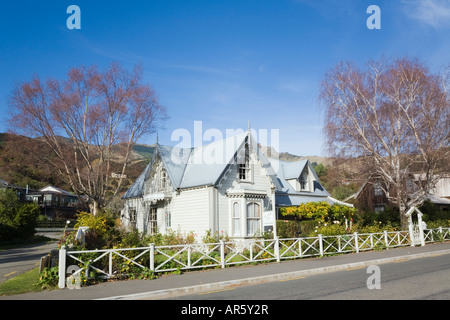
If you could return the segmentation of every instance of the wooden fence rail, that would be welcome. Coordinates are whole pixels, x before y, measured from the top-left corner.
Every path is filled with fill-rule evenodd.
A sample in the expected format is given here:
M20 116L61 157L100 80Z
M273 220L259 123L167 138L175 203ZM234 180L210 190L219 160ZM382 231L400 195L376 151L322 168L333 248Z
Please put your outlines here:
M244 241L197 244L164 246L156 246L150 243L148 247L113 249L72 251L62 247L59 254L59 287L63 289L66 285L66 277L79 277L83 270L88 278L91 270L106 278L125 277L133 272L145 270L156 273L205 268L225 267L245 263L255 263L275 261L280 262L281 260L355 252L378 249L386 249L413 245L412 236L408 231L401 231L389 232L385 231L381 233L352 234L329 236L320 235L313 237L281 239L277 238L268 240L254 239ZM424 230L424 238L426 243L450 240L450 228L441 228ZM67 270L74 272L67 275Z

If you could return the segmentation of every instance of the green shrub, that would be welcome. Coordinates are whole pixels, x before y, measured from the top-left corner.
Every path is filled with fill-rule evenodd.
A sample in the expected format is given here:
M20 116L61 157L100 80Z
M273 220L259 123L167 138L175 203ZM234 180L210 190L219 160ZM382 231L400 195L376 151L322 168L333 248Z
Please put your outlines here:
M319 222L314 220L305 220L307 221L302 221L300 222L301 236L305 237L313 233L315 229L315 228L319 226Z
M279 238L297 238L299 235L301 230L300 228L300 224L298 221L286 220L277 220L276 223L277 234Z
M39 276L39 280L37 281L36 286L42 289L53 289L57 288L59 280L59 271L58 267L53 267L51 268L46 268L41 272Z
M318 234L322 234L323 236L342 235L350 233L350 230L345 229L345 225L324 223L326 224L319 226L314 230L316 231L311 232L309 236L317 236Z
M0 242L12 240L15 238L29 238L34 235L38 217L40 213L39 207L33 203L21 203L17 197L16 193L10 189L0 192Z

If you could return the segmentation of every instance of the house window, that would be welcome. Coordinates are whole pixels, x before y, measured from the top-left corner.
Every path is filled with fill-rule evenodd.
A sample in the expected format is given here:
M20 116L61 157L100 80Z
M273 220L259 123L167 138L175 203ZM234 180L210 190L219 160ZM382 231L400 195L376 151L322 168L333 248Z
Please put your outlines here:
M245 152L243 162L242 160L240 161L244 163L239 163L238 167L239 173L239 179L242 181L250 181L250 173L249 154L249 147L247 143L245 146Z
M152 207L151 209L150 207L149 220L149 226L150 234L156 234L157 232L157 209L156 207Z
M259 230L260 220L260 205L257 203L253 202L247 204L247 234L248 236L252 236L256 234Z
M249 169L248 164L247 162L243 164L239 164L239 179L244 181L248 180L249 176Z
M161 189L166 189L166 181L167 177L166 173L164 169L162 169L161 172Z
M166 228L171 228L171 213L170 211L166 211L165 214L165 224Z
M136 228L136 208L134 207L129 207L128 211L129 215L130 224L131 228Z
M241 221L240 220L240 205L238 202L234 202L233 205L232 220L233 236L239 236L241 235L240 226Z
M52 206L52 195L50 194L45 194L44 197L44 206Z
M383 195L383 191L381 187L381 184L378 182L377 182L373 185L374 189L374 195L377 196L381 196Z
M299 181L300 187L300 191L308 191L308 175L307 168L305 168L305 169L300 176Z

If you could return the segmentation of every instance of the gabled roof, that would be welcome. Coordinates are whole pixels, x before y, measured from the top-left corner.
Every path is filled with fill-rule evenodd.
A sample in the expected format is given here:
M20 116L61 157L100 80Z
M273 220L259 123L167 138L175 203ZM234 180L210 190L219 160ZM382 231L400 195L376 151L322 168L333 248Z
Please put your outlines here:
M291 179L297 179L299 178L308 162L308 160L300 160L294 162L280 161L281 167L281 171L278 175L283 175L284 179L288 180Z
M75 196L74 194L68 191L49 185L47 186L40 189L39 188L39 192L50 192L62 194L69 196Z
M278 193L282 192L290 194L302 195L307 196L321 196L326 197L330 195L320 183L319 179L312 166L309 160L302 160L291 162L270 158L269 159L273 168L278 168L277 173L277 178L279 185L276 190ZM309 172L314 176L313 190L308 192L296 191L292 186L287 180L294 179L298 179L302 173L306 168L310 168Z
M197 148L183 148L157 145L155 154L151 161L135 182L127 191L122 198L131 198L143 196L144 190L144 184L150 174L154 164L155 159L160 158L167 173L171 183L174 189L181 189L201 186L206 185L217 185L223 174L229 165L233 163L237 153L248 138L253 139L248 132L226 138L222 140L218 140Z
M262 167L275 189L277 205L297 205L304 202L319 201L335 202L321 184L309 160L290 162L269 158L257 146L257 142L249 132L225 138L197 148L182 148L158 145L155 154L151 161L135 182L121 198L132 198L144 196L144 184L150 175L156 160L159 156L174 189L182 189L203 186L217 186L227 170L236 160L245 143L252 145L252 152L256 152ZM286 181L292 179L298 179L307 166L314 177L313 192L297 191Z
M147 179L149 175L150 170L154 162L154 158L153 156L152 160L136 180L131 186L125 193L122 197L123 199L140 197L144 195L144 184Z

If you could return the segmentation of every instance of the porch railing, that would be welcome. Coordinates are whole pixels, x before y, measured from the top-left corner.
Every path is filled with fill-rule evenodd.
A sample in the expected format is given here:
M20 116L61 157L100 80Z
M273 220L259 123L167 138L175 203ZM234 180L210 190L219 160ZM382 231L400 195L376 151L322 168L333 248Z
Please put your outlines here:
M91 271L95 271L98 276L109 279L110 278L126 277L140 271L149 271L155 273L169 272L179 270L188 270L202 268L223 268L237 264L268 262L299 258L364 251L378 249L386 249L412 245L411 236L408 231L385 232L378 233L368 233L362 234L356 233L344 235L326 236L320 235L313 237L281 239L277 238L268 240L259 239L231 242L220 241L215 243L163 246L156 246L150 243L149 247L74 251L61 248L59 259L59 287L63 289L66 285L67 270L71 271L70 277L80 277L82 272L87 279L90 275ZM438 228L424 231L425 243L437 242L450 240L450 228Z

